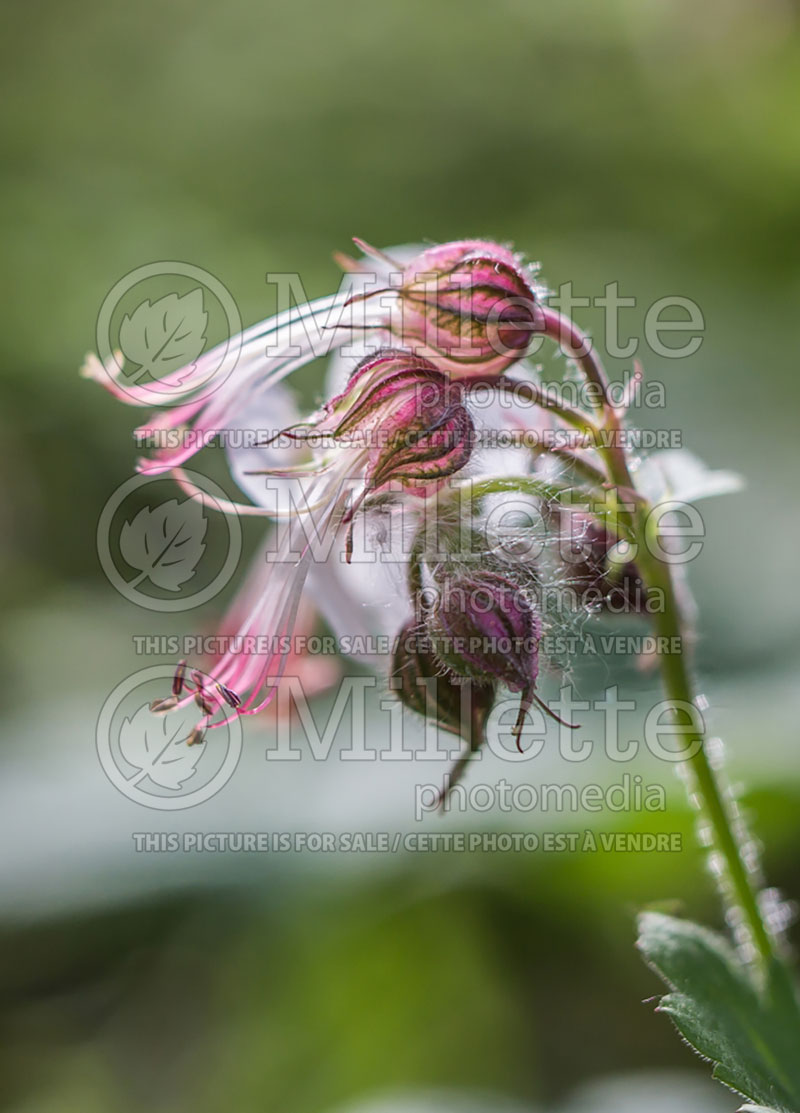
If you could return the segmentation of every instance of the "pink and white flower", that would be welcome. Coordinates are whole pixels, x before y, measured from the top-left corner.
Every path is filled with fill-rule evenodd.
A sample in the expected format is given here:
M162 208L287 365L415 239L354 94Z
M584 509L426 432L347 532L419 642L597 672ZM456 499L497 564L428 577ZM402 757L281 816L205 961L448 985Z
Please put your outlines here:
M538 322L540 290L536 287L534 272L507 248L483 241L462 241L428 249L408 260L409 249L398 249L397 260L356 240L368 256L357 261L339 257L350 272L338 293L287 309L206 352L195 361L153 382L136 384L125 379L121 354L104 364L94 354L87 357L81 374L100 383L121 401L138 406L165 406L134 432L139 444L154 446L152 456L139 460L138 469L145 474L159 474L181 465L254 406L279 382L316 358L361 343L374 350L390 341L433 360L454 379L474 374L496 374L522 357ZM228 357L232 346L239 353L233 365Z
M340 556L342 534L346 562L353 558L352 536L356 515L373 498L397 505L421 503L468 462L473 446L474 426L463 401L461 387L423 358L388 349L364 360L353 373L347 388L308 421L286 429L278 439L287 439L290 453L300 445L308 449L305 463L259 469L266 479L279 481L272 493L278 496L266 513L277 520L277 530L254 563L241 594L223 623L223 629L236 631L230 646L208 675L181 667L172 697L158 702L155 711L166 711L194 700L201 713L192 741L199 741L207 728L221 726L236 715L257 713L271 702L286 665L298 609L306 581L315 566Z

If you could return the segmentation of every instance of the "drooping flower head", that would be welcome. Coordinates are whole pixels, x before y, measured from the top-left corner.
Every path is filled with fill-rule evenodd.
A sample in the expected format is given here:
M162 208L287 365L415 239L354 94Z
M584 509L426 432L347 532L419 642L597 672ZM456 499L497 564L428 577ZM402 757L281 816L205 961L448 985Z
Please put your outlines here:
M138 372L129 377L121 352L105 364L91 354L82 368L83 375L98 382L120 400L132 405L164 407L136 430L137 441L153 453L138 462L139 471L156 475L181 465L224 430L277 383L312 360L357 341L382 346L390 340L419 355L435 359L438 367L453 376L498 373L523 356L538 322L538 304L533 275L508 248L485 241L460 241L424 250L409 262L397 262L356 240L372 257L347 264L369 282L354 294L351 277L338 293L295 306L230 338L193 361L155 381L142 381Z
M422 499L469 461L475 431L458 387L426 360L391 349L365 359L354 372L347 388L307 422L288 428L271 440L285 438L291 446L306 445L310 458L303 466L264 469L262 474L280 479L291 477L300 483L302 497L270 515L279 518L276 544L255 563L235 612L225 620L225 629L236 629L241 636L207 676L191 670L180 672L173 700L156 708L163 711L194 700L202 714L196 733L230 720L211 721L226 706L235 714L253 714L269 703L284 667L286 654L304 584L315 561L328 558L340 531L347 527L346 557L352 556L351 537L354 518L372 496Z
M413 619L405 625L396 641L391 674L397 694L403 704L411 710L430 718L445 729L461 736L475 749L482 743L485 722L495 697L496 689L493 679L484 675L480 677L464 677L447 668L434 652L431 638Z
M536 681L538 673L538 644L541 632L541 623L530 602L513 581L497 573L485 570L477 570L472 574L453 578L445 582L427 623L436 655L459 675L481 679L490 678L504 683L513 691L520 691Z
M345 518L349 522L366 497L396 481L409 493L425 497L468 462L474 443L475 431L460 388L429 361L398 349L385 349L362 360L352 373L346 389L303 425L284 433L321 451L320 466L330 467L330 452L339 453L351 479L355 469L364 476L361 490ZM343 464L334 470L341 478Z

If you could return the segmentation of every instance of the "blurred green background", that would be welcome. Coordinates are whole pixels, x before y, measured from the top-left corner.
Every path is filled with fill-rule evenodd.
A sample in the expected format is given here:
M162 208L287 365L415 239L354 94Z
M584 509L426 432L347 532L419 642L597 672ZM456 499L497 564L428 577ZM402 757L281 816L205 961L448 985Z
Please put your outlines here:
M311 294L335 289L340 278L330 256L356 234L378 245L491 235L542 261L545 280L591 296L612 280L640 303L623 318L625 335L640 334L645 306L668 293L694 298L707 318L704 345L692 360L666 361L642 350L647 375L666 382L668 410L656 415L710 463L742 471L748 491L703 506L709 539L691 574L701 613L698 665L775 885L799 896L800 768L796 759L798 692L797 316L800 293L800 9L794 0L695 2L655 0L348 3L171 2L6 4L0 70L3 111L2 227L5 325L0 334L0 549L3 860L0 1093L8 1110L328 1110L541 1109L737 1108L735 1098L703 1088L705 1071L643 1000L659 988L632 951L634 910L667 898L710 923L718 916L677 783L668 781L670 810L657 824L688 835L681 855L420 855L353 859L135 855L130 832L178 829L177 817L147 812L116 794L97 769L93 727L101 701L122 676L140 666L130 634L173 631L181 624L124 603L103 578L94 544L97 519L107 497L133 471L135 414L77 376L105 293L128 271L151 260L180 259L206 268L229 286L247 323L269 313L266 271L299 270ZM241 769L217 800L180 818L188 830L393 829L409 819L410 781L390 767L270 770L256 726ZM649 825L647 816L581 816L567 825L605 830ZM602 679L648 690L629 665L612 661ZM551 829L553 816L515 816L513 827ZM578 319L596 331L601 319L588 309Z

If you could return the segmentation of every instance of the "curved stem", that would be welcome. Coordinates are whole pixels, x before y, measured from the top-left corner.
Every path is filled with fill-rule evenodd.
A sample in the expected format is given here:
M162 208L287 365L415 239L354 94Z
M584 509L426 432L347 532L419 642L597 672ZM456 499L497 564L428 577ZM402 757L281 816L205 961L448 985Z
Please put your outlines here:
M583 506L597 516L602 514L597 497L580 487L541 480L533 476L519 475L511 476L486 477L479 479L472 479L453 489L461 495L466 494L470 500L475 501L493 494L522 494L571 507ZM619 538L634 539L629 523L623 522L621 513L613 505L605 508L604 523L609 533Z
M579 431L586 437L596 437L599 429L589 416L560 403L534 384L525 381L509 379L503 376L477 376L463 382L463 388L467 392L479 387L486 388L510 395L515 400L539 406L552 412L566 423Z
M595 355L590 339L568 318L551 308L544 306L541 310L541 322L543 326L543 334L558 344L569 358L579 365L588 382L595 388L593 394L597 396L590 399L596 408L614 412L608 396L608 379L601 360Z
M531 449L535 456L548 455L558 460L567 467L572 469L597 488L602 489L608 485L608 478L604 472L597 468L588 461L581 458L573 451L556 447L548 447L541 445Z

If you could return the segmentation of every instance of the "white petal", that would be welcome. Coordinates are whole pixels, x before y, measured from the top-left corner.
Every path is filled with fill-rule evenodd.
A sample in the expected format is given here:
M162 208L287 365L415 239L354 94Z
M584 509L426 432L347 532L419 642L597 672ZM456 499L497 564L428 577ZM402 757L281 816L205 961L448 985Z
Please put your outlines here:
M254 504L261 506L267 505L267 485L265 476L251 473L274 467L285 467L293 462L291 458L295 454L273 446L257 446L247 441L262 441L300 421L301 415L291 391L284 384L276 384L265 394L257 398L247 411L239 413L228 421L226 441L226 453L231 473L238 486ZM274 480L270 476L271 484L291 486L293 480Z
M640 489L654 503L670 500L692 502L708 497L740 491L744 485L742 477L732 471L711 469L687 449L658 451L644 460L637 471L636 476Z
M408 588L408 555L416 523L407 512L402 520L396 511L391 511L391 520L381 510L359 515L355 524L352 562L348 565L344 559L344 544L323 564L315 564L309 575L308 589L318 608L338 639L344 653L372 667L384 669L388 656L380 651L381 641L387 643L397 636L412 611ZM357 638L363 644L354 644Z

